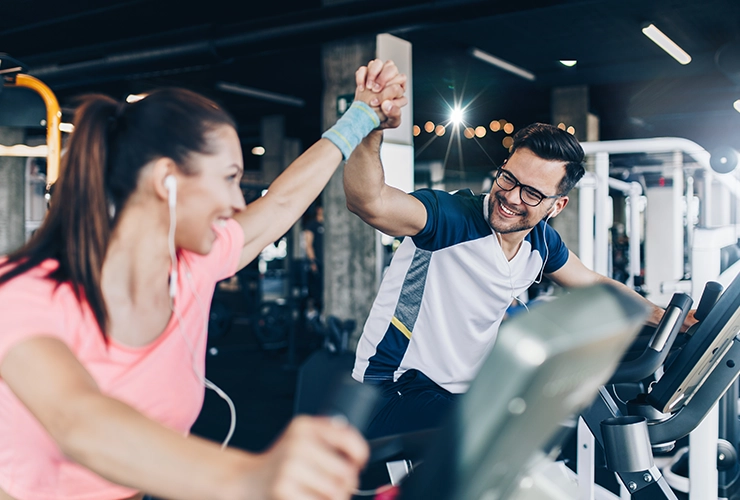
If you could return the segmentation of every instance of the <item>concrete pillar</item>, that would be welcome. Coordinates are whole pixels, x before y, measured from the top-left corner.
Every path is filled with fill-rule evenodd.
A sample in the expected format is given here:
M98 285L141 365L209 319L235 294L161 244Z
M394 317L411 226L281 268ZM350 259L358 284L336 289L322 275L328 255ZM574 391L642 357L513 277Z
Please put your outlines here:
M551 112L552 124L557 125L562 123L567 127L574 126L576 139L583 141L599 141L599 122L597 117L589 112L589 91L588 86L580 86L560 87L552 89ZM577 189L573 189L569 195L569 207L549 222L559 233L568 247L574 251L579 248L578 219L578 213L579 197ZM587 162L586 169L593 172L595 167Z
M357 324L355 339L359 335L370 310L378 288L376 265L379 250L376 244L376 231L347 210L343 186L342 169L339 168L323 192L325 238L324 242L325 268L324 275L324 314L355 320ZM375 57L375 37L359 39L325 44L322 49L324 86L323 107L323 130L330 128L337 120L337 96L353 94L355 89L355 70Z
M5 255L19 248L25 241L25 172L26 158L0 157L0 255ZM24 138L23 129L4 127L0 127L0 144L11 145L23 143Z
M265 153L261 156L262 179L265 184L268 184L275 180L280 173L290 164L291 161L285 162L283 149L284 143L284 116L280 115L270 115L262 118L260 130L261 138L261 144L265 149Z

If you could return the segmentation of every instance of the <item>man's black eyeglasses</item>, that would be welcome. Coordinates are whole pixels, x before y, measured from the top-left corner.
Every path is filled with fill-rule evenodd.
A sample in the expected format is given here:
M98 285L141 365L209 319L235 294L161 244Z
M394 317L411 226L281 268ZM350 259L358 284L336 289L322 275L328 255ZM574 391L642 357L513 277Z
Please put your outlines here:
M500 167L497 172L495 178L496 184L502 189L506 191L511 191L517 187L520 187L520 198L523 204L534 207L537 206L545 199L552 199L561 197L561 194L550 196L545 195L538 190L530 186L520 183L514 175Z

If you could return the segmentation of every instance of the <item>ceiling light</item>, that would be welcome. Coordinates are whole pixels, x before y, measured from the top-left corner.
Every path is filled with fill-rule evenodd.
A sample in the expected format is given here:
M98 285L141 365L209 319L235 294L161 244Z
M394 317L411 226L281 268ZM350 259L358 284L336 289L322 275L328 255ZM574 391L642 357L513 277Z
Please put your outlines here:
M59 130L62 132L68 133L72 133L74 130L74 125L71 123L64 123L64 122L59 124Z
M734 102L733 106L739 113L740 111L740 99L739 99Z
M576 65L577 64L577 60L559 60L559 62L563 65L567 67L572 67Z
M527 80L534 81L536 77L533 73L515 65L494 56L476 48L471 48L470 53L472 56L506 71L510 72Z
M305 107L305 100L295 97L249 87L237 84L225 82L219 82L215 86L220 90L234 94L243 95L277 103L297 107Z
M145 98L148 94L144 93L142 94L129 94L126 99L127 104L128 103L133 103L141 100Z
M254 146L251 151L253 155L257 156L261 156L265 154L265 148L261 146Z
M457 126L458 125L462 123L463 119L463 112L461 108L457 107L456 107L451 110L451 113L450 118L452 123Z
M685 65L691 62L691 56L661 31L654 24L650 24L642 29L643 34L644 34L681 64Z

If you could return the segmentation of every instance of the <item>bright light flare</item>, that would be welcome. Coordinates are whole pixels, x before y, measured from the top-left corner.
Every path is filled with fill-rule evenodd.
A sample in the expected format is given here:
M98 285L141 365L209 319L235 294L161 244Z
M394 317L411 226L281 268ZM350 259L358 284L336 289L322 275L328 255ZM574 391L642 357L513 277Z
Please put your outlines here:
M456 126L460 125L463 121L463 111L460 107L456 107L451 110L450 121Z
M740 99L739 99L734 102L733 106L736 111L740 112Z
M577 60L559 60L559 62L563 65L567 67L572 67L576 65L577 64Z

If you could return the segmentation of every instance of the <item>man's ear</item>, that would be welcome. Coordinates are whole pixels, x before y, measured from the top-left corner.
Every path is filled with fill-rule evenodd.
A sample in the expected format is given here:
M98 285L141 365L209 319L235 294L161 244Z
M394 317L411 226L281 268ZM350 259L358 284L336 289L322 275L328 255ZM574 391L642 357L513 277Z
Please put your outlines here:
M567 205L569 201L568 196L564 196L557 199L553 206L548 213L548 218L552 218L558 215Z

